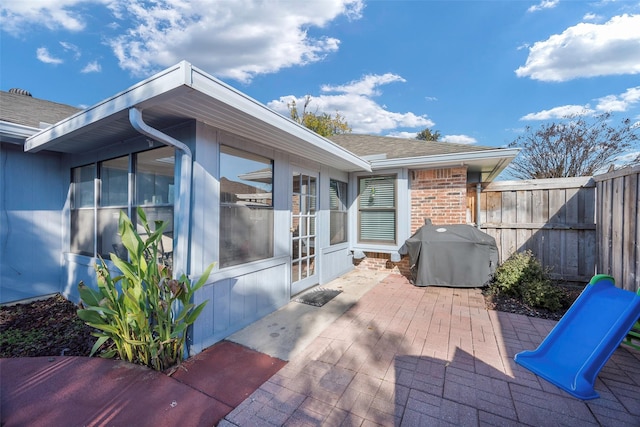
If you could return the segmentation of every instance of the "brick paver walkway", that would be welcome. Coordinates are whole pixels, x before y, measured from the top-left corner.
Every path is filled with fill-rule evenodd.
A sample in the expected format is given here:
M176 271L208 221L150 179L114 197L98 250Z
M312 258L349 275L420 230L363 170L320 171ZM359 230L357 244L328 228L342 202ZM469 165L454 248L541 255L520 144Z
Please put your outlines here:
M362 426L501 425L640 426L640 352L620 347L601 372L595 386L601 398L586 402L574 398L516 364L512 359L518 351L536 348L556 322L485 310L483 297L478 289L430 287L422 288L411 286L403 276L391 275L360 299L358 303L333 323L303 351L228 415L219 425L228 426L284 425L289 426L347 425Z

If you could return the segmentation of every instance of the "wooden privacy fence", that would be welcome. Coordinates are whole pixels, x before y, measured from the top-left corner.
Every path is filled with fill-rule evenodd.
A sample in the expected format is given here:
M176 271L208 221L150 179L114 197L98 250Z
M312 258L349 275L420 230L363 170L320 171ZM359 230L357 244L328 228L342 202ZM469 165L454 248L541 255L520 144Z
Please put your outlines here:
M616 280L617 286L636 292L640 286L640 251L638 245L640 238L639 202L638 204L640 166L623 169L602 175L594 176L597 192L597 209L596 213L597 233L597 272L612 275Z
M500 255L500 262L504 262L513 252L531 250L544 266L551 268L551 278L584 284L592 277L596 270L596 216L595 201L596 185L591 177L548 179L494 182L488 185L480 195L480 228L496 239Z

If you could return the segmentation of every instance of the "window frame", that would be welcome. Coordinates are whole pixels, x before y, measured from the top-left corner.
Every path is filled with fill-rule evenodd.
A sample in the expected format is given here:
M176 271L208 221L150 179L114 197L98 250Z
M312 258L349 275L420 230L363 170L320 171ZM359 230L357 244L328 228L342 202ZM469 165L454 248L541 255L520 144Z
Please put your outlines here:
M275 173L275 159L228 145L221 144L219 151L219 167L218 180L220 184L219 199L219 210L220 214L218 234L218 264L220 269L233 268L247 263L266 260L274 257L276 249L275 226L274 187ZM242 184L259 188L261 186L249 184L251 175L258 183L260 179L266 179L264 174L268 168L270 175L266 188L261 188L265 194L270 194L270 198L260 197L253 198L249 197L242 204L237 200L232 200L222 188L222 177L230 181L231 175L227 177L223 167L231 164L233 160L224 158L224 156L232 156L247 161L264 164L264 168L237 174L234 178L243 181L240 177L244 175L247 179ZM269 230L260 244L264 244L264 248L257 245L246 245L242 248L235 245L238 236L228 238L225 232L229 232L232 218L237 218L236 222L245 222L254 221L254 225L259 222L266 220ZM230 256L234 251L242 253L246 257ZM248 208L250 212L243 212L238 208L242 206ZM225 213L234 213L226 219ZM252 236L260 235L257 231ZM257 196L262 193L251 193ZM248 226L242 230L250 230ZM259 231L264 227L258 227ZM235 212L230 211L235 208ZM262 253L265 255L255 255Z
M170 211L170 223L167 228L173 231L175 214L175 200L168 200L163 203L137 203L137 196L138 187L137 176L138 155L159 150L171 150L174 163L169 162L172 172L168 181L175 187L176 174L175 155L175 148L167 146L162 146L155 148L129 153L71 167L70 172L71 189L70 193L69 242L69 251L74 255L108 259L110 253L115 253L122 258L127 256L125 249L117 246L122 244L119 236L114 240L113 233L104 234L101 230L102 214L108 215L109 211L124 211L134 223L137 223L136 208L141 207L145 212L150 209ZM103 182L104 170L103 165L111 162L126 161L127 165L126 178L126 203L109 203L103 206L103 200L109 199L103 196ZM84 224L78 224L77 219L82 211L92 211L91 221L91 231L86 233L91 235L92 243L92 251L84 250L89 247L77 249L79 245L74 243L74 231L79 225L84 228ZM77 172L84 168L93 168L93 198L92 205L88 206L87 200L81 199L82 206L76 206L78 199L78 184L84 182L77 179ZM106 248L106 254L102 247L105 239L111 239L112 248ZM167 255L172 255L174 247L168 248L162 247L163 252ZM153 219L148 216L150 226L154 226ZM167 257L166 261L171 264L171 260ZM108 228L113 229L113 224ZM169 191L169 183L166 190Z
M365 175L356 176L357 181L356 185L357 191L357 243L367 245L381 245L394 247L398 245L399 226L398 222L399 214L399 205L398 201L399 197L398 186L399 177L398 173L383 173L385 174ZM364 207L362 202L363 192L364 191L361 187L363 180L387 179L388 177L393 181L393 207ZM373 213L376 212L393 212L393 240L373 239L363 238L363 212Z
M329 178L329 244L332 246L347 243L349 239L349 186L348 182L333 178ZM334 241L334 225L332 222L335 214L339 214L342 219L343 224L342 231L343 238L338 241ZM333 200L334 196L338 201L336 210L333 207ZM334 182L336 185L335 197L333 194ZM344 194L339 194L341 189Z

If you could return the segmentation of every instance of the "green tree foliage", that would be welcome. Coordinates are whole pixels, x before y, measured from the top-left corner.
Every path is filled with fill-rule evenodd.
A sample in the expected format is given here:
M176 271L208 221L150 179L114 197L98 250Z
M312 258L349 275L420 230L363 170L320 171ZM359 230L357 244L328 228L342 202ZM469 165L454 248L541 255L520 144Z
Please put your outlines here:
M638 129L630 119L623 119L616 128L611 123L612 113L603 113L588 120L584 115L580 116L575 115L567 117L565 121L542 124L537 130L527 127L524 134L511 143L509 147L519 147L523 149L519 156L511 163L510 168L512 175L520 179L533 179L590 176L606 167L618 157L637 147Z
M327 137L337 134L351 133L352 129L349 126L344 116L337 112L334 117L327 113L316 114L306 110L311 101L311 96L306 96L301 116L299 112L295 100L288 104L291 119L299 123L322 136Z
M138 217L145 231L142 238L129 218L121 210L119 221L119 232L130 259L122 259L112 253L110 259L121 273L114 278L103 260L96 268L98 289L90 288L81 282L78 286L83 308L78 310L78 317L97 330L94 334L98 339L92 348L91 355L101 350L101 356L107 358L118 356L122 360L145 365L157 370L163 370L174 366L182 360L187 329L198 317L207 301L196 306L192 302L194 294L206 281L213 266L209 265L196 284L192 284L186 275L173 280L171 269L161 263L159 243L167 223L157 220L153 231L149 225L143 210L138 208Z
M425 128L425 129L417 133L415 139L425 141L438 141L441 137L441 133L437 130L433 131L429 128Z

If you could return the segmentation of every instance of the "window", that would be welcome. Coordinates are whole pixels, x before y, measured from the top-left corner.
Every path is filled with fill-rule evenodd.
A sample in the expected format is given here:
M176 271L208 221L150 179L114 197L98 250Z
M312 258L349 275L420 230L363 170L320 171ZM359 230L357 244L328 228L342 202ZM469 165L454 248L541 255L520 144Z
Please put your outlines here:
M274 222L272 192L273 188L273 160L225 146L221 146L220 161L220 261L221 268L273 257L274 251Z
M124 254L120 245L120 237L118 234L118 223L120 211L128 212L128 206L129 202L128 197L129 185L128 181L129 171L129 155L99 163L98 174L100 184L100 188L97 213L97 234L98 254L104 257L108 258L110 253L115 251L116 254L122 257Z
M95 237L94 228L95 206L95 194L96 164L84 166L72 169L72 188L71 211L71 252L86 255L93 256L95 251Z
M155 230L155 221L162 221L167 223L160 241L160 249L166 262L171 266L174 246L173 242L174 210L174 198L175 192L174 180L175 150L171 147L164 147L159 149L138 153L135 158L135 207L141 207L145 213L150 229ZM144 230L138 224L138 232Z
M367 242L389 244L395 244L396 240L396 175L389 175L386 176L360 177L358 182L359 200L358 222L359 226L358 239L359 242Z
M348 221L347 208L347 183L331 179L330 182L329 194L330 200L330 245L347 242L347 225Z
M125 259L127 255L118 234L118 223L120 211L127 212L135 222L136 207L142 206L152 227L156 219L168 222L161 244L165 255L171 255L173 250L173 240L174 149L170 146L157 149L120 157L72 169L71 226L71 252L89 256L100 255L107 259L112 252Z

